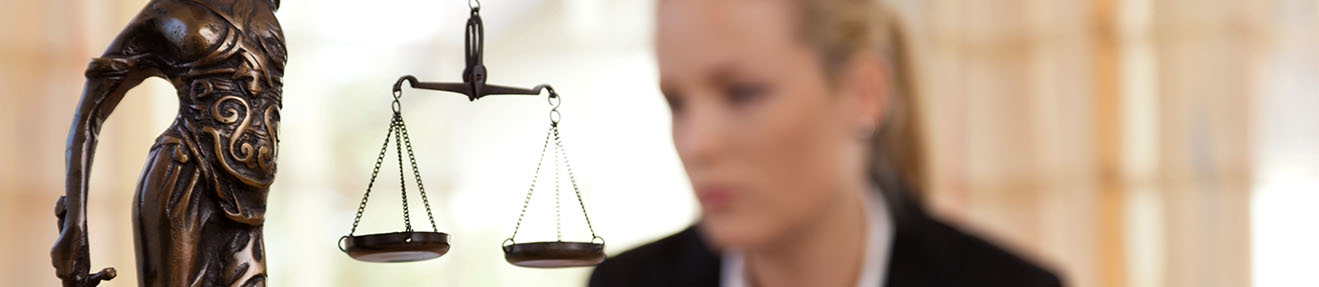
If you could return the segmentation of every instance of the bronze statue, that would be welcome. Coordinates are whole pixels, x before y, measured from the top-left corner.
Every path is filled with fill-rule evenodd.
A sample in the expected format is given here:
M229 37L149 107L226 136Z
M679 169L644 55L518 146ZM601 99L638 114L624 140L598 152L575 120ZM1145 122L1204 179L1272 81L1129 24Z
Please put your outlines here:
M266 286L266 276L262 233L268 190L275 177L283 70L287 59L284 37L275 15L279 0L152 0L112 42L102 56L91 61L85 73L87 81L71 127L68 145L66 194L56 204L61 232L51 252L54 267L64 286L94 286L115 276L113 267L90 275L86 210L89 173L101 125L128 91L152 75L166 79L177 88L180 107L176 120L152 146L132 204L139 286Z

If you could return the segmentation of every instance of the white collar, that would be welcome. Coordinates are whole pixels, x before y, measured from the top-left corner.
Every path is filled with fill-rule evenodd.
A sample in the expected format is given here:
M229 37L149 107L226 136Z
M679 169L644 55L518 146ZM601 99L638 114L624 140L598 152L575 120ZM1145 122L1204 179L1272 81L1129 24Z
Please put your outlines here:
M867 215L867 225L865 255L860 271L860 275L856 282L858 287L873 287L882 286L885 281L886 272L895 231L891 213L879 189L875 188L867 197L865 208ZM720 287L748 287L745 269L745 258L742 252L730 249L722 253L722 258L720 280Z

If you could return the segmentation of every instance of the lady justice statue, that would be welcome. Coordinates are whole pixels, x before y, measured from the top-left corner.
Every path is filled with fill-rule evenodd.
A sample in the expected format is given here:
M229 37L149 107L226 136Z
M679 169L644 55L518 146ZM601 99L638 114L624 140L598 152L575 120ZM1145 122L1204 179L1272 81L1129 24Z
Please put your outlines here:
M127 91L151 76L167 79L177 90L180 112L172 125L163 132L152 146L133 201L133 229L140 286L266 286L266 277L262 231L268 191L276 170L283 69L287 60L284 37L274 12L279 7L279 0L152 0L114 40L101 57L92 60L85 72L86 84L68 137L66 194L55 206L61 232L51 252L53 264L64 286L95 286L116 276L112 267L90 275L86 217L89 175L99 132L103 124Z

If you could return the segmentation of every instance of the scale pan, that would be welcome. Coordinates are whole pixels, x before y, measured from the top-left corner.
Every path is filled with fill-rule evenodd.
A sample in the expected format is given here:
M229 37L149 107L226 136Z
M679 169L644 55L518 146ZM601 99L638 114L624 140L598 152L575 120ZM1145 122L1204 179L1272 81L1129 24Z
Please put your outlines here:
M597 265L605 259L604 244L589 242L568 242L556 241L554 242L538 242L511 244L503 247L506 261L516 266L538 268L577 267Z
M357 260L369 262L409 262L426 260L439 257L447 253L450 248L448 234L440 232L396 232L354 236L345 236L340 239L340 249L351 257Z

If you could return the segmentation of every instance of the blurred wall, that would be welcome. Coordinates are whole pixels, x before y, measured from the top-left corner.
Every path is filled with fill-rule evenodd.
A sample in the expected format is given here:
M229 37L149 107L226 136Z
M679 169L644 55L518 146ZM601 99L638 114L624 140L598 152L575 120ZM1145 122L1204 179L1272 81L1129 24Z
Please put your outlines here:
M916 35L930 125L935 184L930 200L940 212L1006 241L1060 267L1070 283L1085 286L1289 286L1319 284L1302 270L1317 249L1292 238L1317 239L1316 228L1306 220L1319 216L1305 205L1314 204L1319 166L1315 160L1319 118L1301 108L1319 98L1319 56L1319 1L1195 1L1109 0L1071 1L971 1L898 1Z
M1074 286L1313 286L1319 227L1319 211L1319 116L1311 111L1319 102L1319 0L1106 0L1060 1L891 0L911 31L926 117L934 182L924 196L937 213L1053 266ZM469 102L460 96L405 90L405 114L440 228L454 235L454 251L439 260L406 264L357 263L335 250L334 240L348 231L389 115L388 88L403 73L434 81L460 79L464 1L330 1L285 1L279 13L289 45L279 178L272 190L266 231L271 283L278 286L580 286L590 269L530 270L504 264L498 245L512 230L546 126L547 105L537 98L505 97ZM611 255L683 228L696 217L695 204L670 140L667 109L657 91L651 40L652 1L540 0L485 2L487 62L493 82L524 86L550 82L565 96L563 135L596 230L608 240ZM52 202L62 193L64 142L82 84L82 70L146 1L7 0L0 14L0 220L0 276L16 286L56 285L47 253L56 233ZM116 266L122 276L110 286L131 286L135 278L129 216L131 195L151 141L170 123L177 105L171 86L154 78L131 92L105 126L92 176L90 220L93 267ZM374 193L361 228L367 233L398 230L398 194ZM542 182L519 238L546 239L554 235L550 192ZM579 212L564 208L564 230L569 239L587 237Z

